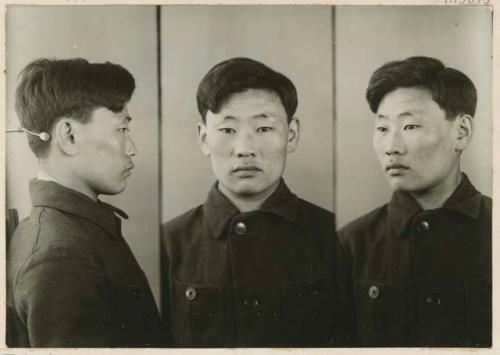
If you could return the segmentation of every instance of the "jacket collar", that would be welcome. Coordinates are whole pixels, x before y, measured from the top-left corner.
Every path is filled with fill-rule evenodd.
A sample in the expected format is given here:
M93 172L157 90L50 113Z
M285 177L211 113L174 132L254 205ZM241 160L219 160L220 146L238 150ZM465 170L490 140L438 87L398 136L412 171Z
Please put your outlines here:
M29 185L31 198L33 207L47 207L57 209L86 219L98 225L109 235L115 237L120 237L121 233L120 229L120 219L115 215L117 214L123 218L128 218L127 214L121 210L107 203L98 200L97 202L85 195L75 190L66 187L56 182L33 179Z
M206 201L203 208L211 233L214 238L218 238L222 236L224 230L231 219L239 214L249 216L253 214L265 212L277 215L291 222L297 221L298 207L298 199L296 195L292 193L286 185L282 178L275 192L265 201L259 210L249 212L241 213L238 209L226 196L222 194L218 188L218 181L214 184L210 190Z
M462 173L462 181L456 189L444 203L443 206L435 210L444 209L457 211L470 218L475 219L479 217L481 201L481 194L474 187L465 173ZM403 236L406 228L412 219L423 210L413 198L408 193L400 192L394 192L388 208L389 219L394 233L398 236Z

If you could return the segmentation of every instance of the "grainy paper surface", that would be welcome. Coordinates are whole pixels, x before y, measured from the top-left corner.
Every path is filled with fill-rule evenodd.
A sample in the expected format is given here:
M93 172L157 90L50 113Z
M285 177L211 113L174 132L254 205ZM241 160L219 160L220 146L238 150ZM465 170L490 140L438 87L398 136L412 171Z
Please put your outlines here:
M493 286L493 327L494 331L493 349L335 349L210 349L206 350L134 349L10 349L0 350L0 355L17 354L90 354L150 354L202 352L206 354L233 353L251 354L272 353L277 354L293 352L320 354L340 353L344 354L365 353L395 354L432 353L441 354L499 352L500 322L500 315L495 305L500 305L500 298L498 290L498 273L500 265L497 259L493 264L494 281ZM494 201L493 218L493 261L499 252L499 244L500 232L498 204L500 196L500 177L495 168L500 166L500 146L498 139L500 92L499 80L500 56L499 44L500 38L498 17L496 13L496 4L494 0L479 0L391 1L357 1L314 1L315 4L328 5L357 5L361 6L378 5L398 5L402 6L417 5L450 6L490 6L493 14L493 70L492 93L493 151L492 157L493 165L493 183L492 196ZM97 5L138 5L139 1L109 1L85 0L60 1L2 1L0 21L4 24L0 37L1 42L4 43L1 62L3 75L0 84L0 105L2 109L2 117L0 121L0 143L1 147L0 162L0 200L5 201L6 158L5 145L7 138L5 132L6 128L11 128L7 113L12 111L12 107L8 107L5 70L11 70L6 64L6 51L11 43L5 44L5 27L12 25L5 22L5 10L7 5L57 5L74 6ZM222 4L223 0L210 2L190 1L155 1L148 3L152 5L185 4ZM5 307L0 307L0 348L5 346ZM5 202L0 207L0 235L5 234ZM311 4L307 1L283 1L269 1L265 3L285 5ZM139 240L134 250L145 258L153 249L142 248ZM153 149L137 156L136 161L151 159L151 154L159 154ZM153 264L145 267L147 275L155 279L159 277ZM85 29L76 29L70 27L57 29L70 37L74 30L81 34ZM5 280L5 253L2 253L0 265L0 277ZM229 4L261 4L261 1L231 1L223 1ZM5 305L5 286L0 294L0 302ZM146 96L142 97L135 95L131 101L149 100ZM144 182L148 175L142 175L137 182L138 188L142 185L138 182ZM5 250L5 238L0 238L0 249ZM364 97L358 97L359 105L365 105ZM342 70L337 61L334 71L338 72ZM159 171L147 171L153 175L159 175ZM151 78L157 74L155 68L151 73ZM160 221L160 213L158 209L156 218ZM363 63L369 62L369 58L363 58ZM469 51L468 46L464 46L464 52ZM489 95L480 92L480 97ZM485 33L485 37L490 37L491 33ZM336 100L342 100L337 93ZM491 144L484 139L483 144ZM343 133L337 131L337 137ZM139 90L147 90L142 86ZM302 26L299 22L295 26ZM335 174L335 165L332 170ZM372 155L374 163L376 158ZM299 93L299 103L301 98Z

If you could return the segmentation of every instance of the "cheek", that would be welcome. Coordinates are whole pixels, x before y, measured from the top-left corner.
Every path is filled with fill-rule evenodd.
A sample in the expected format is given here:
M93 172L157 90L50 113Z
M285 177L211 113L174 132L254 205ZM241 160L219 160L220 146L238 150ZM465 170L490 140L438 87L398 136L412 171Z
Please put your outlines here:
M374 136L372 140L372 146L376 154L379 158L382 158L384 156L382 146L382 141L381 137Z
M287 139L286 135L282 132L276 132L276 134L268 135L261 138L258 142L259 150L263 155L273 157L279 157L286 153L287 149Z
M209 151L211 157L226 157L230 155L231 147L231 142L228 140L212 140L207 142L208 147Z
M115 139L111 137L107 137L106 139L95 139L89 142L90 149L90 153L92 154L91 158L108 161L110 164L115 163L121 163L120 157L122 157L124 150L124 145L120 139Z
M441 166L447 162L447 161L451 161L450 156L451 149L446 139L442 137L435 137L432 139L424 139L422 138L415 142L415 153L419 160L423 163L437 167Z

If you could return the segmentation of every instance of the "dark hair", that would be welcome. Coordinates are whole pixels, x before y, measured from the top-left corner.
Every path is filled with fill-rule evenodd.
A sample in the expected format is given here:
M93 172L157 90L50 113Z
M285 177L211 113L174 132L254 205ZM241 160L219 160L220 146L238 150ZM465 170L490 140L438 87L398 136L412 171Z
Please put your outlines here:
M215 113L219 112L224 102L231 94L245 91L248 89L263 89L271 91L278 95L286 111L288 122L290 122L294 115L298 104L296 88L290 80L284 75L273 70L262 63L248 58L233 58L215 65L204 77L200 83L197 92L197 102L198 110L204 123L206 118L206 114L208 110Z
M380 102L386 94L398 88L405 87L422 87L428 89L431 94L433 99L445 112L448 119L452 119L461 114L466 114L474 116L476 108L477 98L476 90L471 80L464 74L456 69L445 67L443 63L436 59L428 57L416 56L418 57L411 57L401 61L393 61L385 64L376 70L371 77L366 92L366 97L372 112L375 113L378 109Z
M96 108L104 107L114 112L120 112L130 99L135 87L135 81L132 75L122 66L110 63L89 63L86 59L77 58L64 60L48 59L38 59L27 65L20 74L20 81L16 91L16 101L15 105L22 127L37 133L44 132L50 133L55 123L62 117L71 117L85 123ZM31 150L39 157L45 155L50 143L32 135L28 135L28 140Z

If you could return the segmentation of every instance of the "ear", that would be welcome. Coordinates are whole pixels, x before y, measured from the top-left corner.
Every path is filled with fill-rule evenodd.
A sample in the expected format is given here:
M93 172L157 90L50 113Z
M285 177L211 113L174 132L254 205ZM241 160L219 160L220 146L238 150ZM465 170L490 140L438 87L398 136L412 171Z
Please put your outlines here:
M207 141L207 129L206 124L202 123L197 124L198 138L198 143L204 155L208 156L210 155L210 151L206 139Z
M300 124L298 118L293 118L290 122L288 126L288 133L287 148L287 152L291 153L295 151L298 145L299 140Z
M53 134L54 140L57 145L64 154L69 155L76 155L78 152L77 146L75 143L75 130L74 121L70 119L66 118L62 118L56 123Z
M473 120L471 116L467 114L460 114L456 119L457 138L456 142L455 151L460 153L466 149L470 143L472 138L473 130Z

